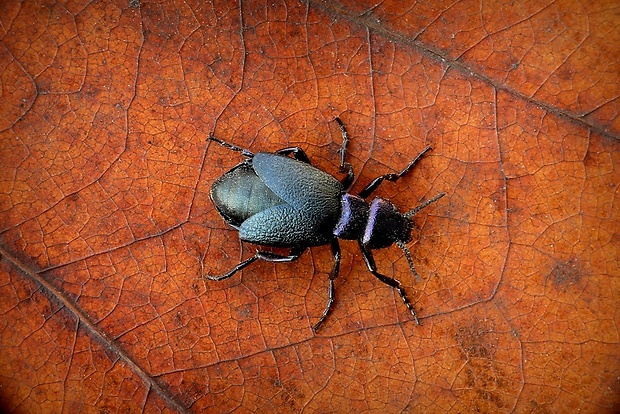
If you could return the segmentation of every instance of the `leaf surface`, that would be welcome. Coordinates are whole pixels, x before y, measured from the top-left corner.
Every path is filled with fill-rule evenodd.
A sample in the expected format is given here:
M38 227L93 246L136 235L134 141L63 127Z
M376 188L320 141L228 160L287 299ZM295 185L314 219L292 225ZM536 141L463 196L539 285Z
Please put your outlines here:
M0 3L0 348L0 401L8 412L441 412L616 412L620 407L620 316L616 310L620 293L619 182L620 9L612 2L425 2L162 2L5 2ZM427 144L434 149L397 183L383 183L376 193L407 211L443 191L448 195L416 214L410 249L420 280L411 275L404 253L395 247L374 252L379 271L402 282L422 321L418 327L396 293L367 272L356 243L342 242L342 262L333 311L316 335L311 328L323 312L333 260L329 246L316 247L291 264L256 263L223 282L202 279L202 273L222 274L255 252L255 245L241 245L234 230L226 226L209 199L210 184L244 158L206 139L211 135L254 152L301 146L315 165L339 178L341 134L334 118L341 117L350 135L347 160L356 170L355 193L380 174L400 172Z

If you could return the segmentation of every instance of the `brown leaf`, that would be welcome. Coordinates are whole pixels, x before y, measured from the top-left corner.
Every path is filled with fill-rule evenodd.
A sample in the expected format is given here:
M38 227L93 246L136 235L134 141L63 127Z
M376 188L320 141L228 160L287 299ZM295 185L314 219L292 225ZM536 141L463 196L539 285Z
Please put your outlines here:
M134 0L75 3L9 1L0 3L1 66L0 139L0 400L8 412L462 412L614 412L620 408L619 284L618 187L619 175L620 13L612 2L427 2L226 2L143 2ZM380 272L401 280L422 321L418 327L396 293L367 272L356 243L342 242L342 263L333 311L316 335L311 329L324 309L333 257L328 246L316 247L288 265L257 262L224 282L204 281L200 272L221 273L253 254L256 246L239 244L237 233L223 222L209 198L211 183L243 158L205 140L211 134L253 152L300 145L317 167L338 176L340 133L334 117L345 122L351 138L348 157L357 174L353 192L360 191L374 176L399 171L428 144L434 148L407 176L376 191L406 210L444 191L448 195L415 216L414 241L409 246L421 280L413 278L403 252L394 247L374 253Z

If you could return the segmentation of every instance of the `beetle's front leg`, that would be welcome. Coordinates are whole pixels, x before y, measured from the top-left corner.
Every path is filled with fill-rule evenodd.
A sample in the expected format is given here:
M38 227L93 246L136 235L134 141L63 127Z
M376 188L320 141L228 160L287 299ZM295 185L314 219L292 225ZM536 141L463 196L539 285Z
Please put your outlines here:
M338 241L335 237L331 243L332 252L334 257L334 264L329 276L328 301L325 309L322 315L319 320L315 325L312 330L316 332L321 325L324 321L331 310L332 305L334 301L334 281L338 276L340 268L340 264L341 254L339 245Z
M364 243L359 242L360 249L365 260L367 267L371 273L381 281L386 284L396 289L401 297L401 298L413 316L416 323L418 326L420 324L415 310L406 295L406 294L399 281L393 278L378 273L374 259L370 251L362 244Z
M261 259L270 262L291 262L298 259L305 250L307 248L304 247L300 248L293 248L288 256L286 256L264 251L257 251L255 255L238 264L227 273L220 275L203 274L203 276L211 280L220 281L228 278L257 260Z

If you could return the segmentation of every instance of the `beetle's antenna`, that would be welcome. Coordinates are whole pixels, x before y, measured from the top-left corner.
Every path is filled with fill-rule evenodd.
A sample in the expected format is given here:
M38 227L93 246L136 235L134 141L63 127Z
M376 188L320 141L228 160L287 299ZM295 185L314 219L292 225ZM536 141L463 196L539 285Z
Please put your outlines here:
M441 193L436 196L426 201L410 211L403 214L404 217L409 218L410 218L416 214L421 210L430 204L438 200L447 194L445 193Z
M246 149L241 148L234 145L221 140L213 136L209 136L209 140L215 141L226 148L227 148L233 151L239 152L244 156L251 158L255 155L254 154L248 150Z
M420 281L421 279L415 268L410 252L406 245L401 241L396 239L395 243L404 253L408 262L410 268L416 279L416 280Z
M408 262L410 268L412 272L417 280L422 280L416 270L409 250L403 241L399 240L396 240L395 243L404 253ZM441 193L436 196L426 201L410 211L403 214L405 218L409 219L416 214L421 210L426 207L430 204L438 200L447 194Z

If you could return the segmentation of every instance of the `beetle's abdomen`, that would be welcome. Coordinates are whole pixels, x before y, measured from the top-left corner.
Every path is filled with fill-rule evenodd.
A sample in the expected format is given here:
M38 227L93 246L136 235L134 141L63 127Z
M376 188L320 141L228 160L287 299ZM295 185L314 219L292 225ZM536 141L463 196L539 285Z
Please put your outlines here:
M285 204L285 202L266 186L263 182L256 174L251 165L243 163L234 168L216 180L213 185L211 191L211 197L218 211L226 221L229 224L236 227L240 226L244 221L258 213L275 206Z
M288 204L284 204L263 211L246 220L239 228L239 235L242 240L253 243L270 246L285 247L303 246L305 247L321 245L328 243L333 237L331 234L323 229L316 223L304 212Z

